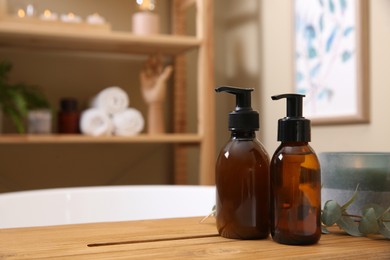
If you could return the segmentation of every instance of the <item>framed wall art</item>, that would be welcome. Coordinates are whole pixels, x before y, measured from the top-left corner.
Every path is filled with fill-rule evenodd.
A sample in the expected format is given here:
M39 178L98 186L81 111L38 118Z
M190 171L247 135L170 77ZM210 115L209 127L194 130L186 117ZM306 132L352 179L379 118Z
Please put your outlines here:
M294 0L294 78L295 93L305 94L304 111L306 117L311 119L313 124L328 124L367 123L369 119L368 96L369 92L368 79L369 74L368 59L368 4L366 0Z

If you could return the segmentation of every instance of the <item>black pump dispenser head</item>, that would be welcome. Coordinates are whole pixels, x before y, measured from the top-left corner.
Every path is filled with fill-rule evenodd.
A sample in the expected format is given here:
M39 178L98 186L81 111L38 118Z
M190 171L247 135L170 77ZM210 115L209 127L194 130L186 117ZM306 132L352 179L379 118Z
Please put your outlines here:
M239 88L233 87L223 86L215 89L216 92L226 92L232 94L236 96L236 106L235 111L229 112L229 130L234 131L254 131L259 130L259 116L258 112L253 110L251 106L251 92L255 89L251 88Z
M281 95L271 96L272 100L278 100L283 98L287 98L287 114L285 118L279 119L278 124L278 141L287 142L310 142L311 138L310 127L310 120L304 118L302 115L303 98L306 95L294 94L283 94Z

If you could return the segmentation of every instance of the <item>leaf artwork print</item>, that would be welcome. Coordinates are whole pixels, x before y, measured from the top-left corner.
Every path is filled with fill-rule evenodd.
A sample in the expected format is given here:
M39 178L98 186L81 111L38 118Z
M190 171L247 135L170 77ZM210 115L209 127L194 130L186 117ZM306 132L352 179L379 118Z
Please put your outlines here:
M332 117L342 115L353 115L357 113L356 70L356 50L357 46L356 41L356 24L355 20L356 12L356 0L295 0L295 88L298 93L306 95L304 107L306 117Z

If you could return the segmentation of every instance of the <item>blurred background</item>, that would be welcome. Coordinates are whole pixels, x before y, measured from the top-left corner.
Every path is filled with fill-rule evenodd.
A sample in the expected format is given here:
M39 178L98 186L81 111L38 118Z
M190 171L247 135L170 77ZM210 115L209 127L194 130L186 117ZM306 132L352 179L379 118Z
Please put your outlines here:
M257 135L271 157L277 146L277 120L285 116L285 102L273 102L270 96L293 91L293 1L275 0L215 0L213 16L214 30L214 69L215 85L228 85L253 88L253 108L260 112L260 129ZM10 144L3 142L0 146L0 192L54 187L136 184L169 184L173 182L173 146L168 144L111 143L67 144ZM60 98L66 96L78 97L80 109L85 109L93 95L108 86L121 86L129 93L131 105L146 115L147 107L140 93L139 72L145 61L141 58L110 54L96 55L82 52L33 50L0 46L0 61L7 60L14 65L9 77L10 82L24 82L40 86L52 105L58 110ZM317 153L325 151L390 151L389 123L388 119L390 88L390 49L390 0L370 0L368 4L368 36L369 48L367 60L369 64L369 97L369 123L313 126L311 145ZM104 16L111 25L113 31L131 31L131 15L136 9L136 1L124 0L107 1L101 0L28 0L8 0L8 13L30 4L42 12L45 7L61 13L74 12L83 16L96 12ZM210 91L210 95L215 95L215 143L216 155L230 136L227 126L227 115L235 106L234 98L227 95L217 95ZM186 53L187 101L187 132L196 132L197 121L196 112L196 87L196 50ZM198 184L199 158L199 148L189 148L187 168L189 184ZM160 33L170 34L171 12L168 0L157 0L157 11L160 16ZM172 88L168 87L167 101L165 105L167 131L172 131ZM190 8L187 29L190 34L195 34L195 11ZM3 118L3 133L14 133L15 129L8 119Z

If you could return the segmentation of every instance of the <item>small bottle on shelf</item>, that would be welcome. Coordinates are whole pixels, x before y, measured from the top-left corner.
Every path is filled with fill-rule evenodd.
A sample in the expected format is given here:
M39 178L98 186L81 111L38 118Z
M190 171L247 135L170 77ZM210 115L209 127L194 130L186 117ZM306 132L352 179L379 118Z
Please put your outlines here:
M80 133L79 126L79 122L80 114L77 107L77 100L73 98L62 98L60 101L60 110L58 114L58 133L65 134L76 134Z

